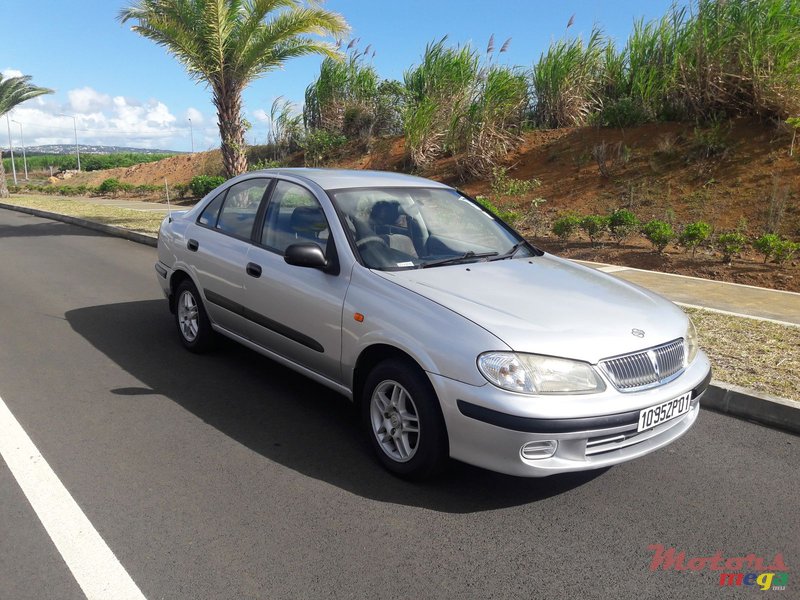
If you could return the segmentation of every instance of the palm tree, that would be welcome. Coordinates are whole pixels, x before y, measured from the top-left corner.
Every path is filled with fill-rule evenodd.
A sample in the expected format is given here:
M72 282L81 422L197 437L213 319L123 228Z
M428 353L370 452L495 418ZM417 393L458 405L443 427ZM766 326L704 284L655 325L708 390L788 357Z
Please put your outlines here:
M31 76L8 77L4 79L2 74L0 74L0 117L4 116L15 107L25 101L40 95L53 93L53 90L35 86L30 83ZM4 167L2 159L2 150L0 150L0 198L7 198L9 195Z
M132 30L164 47L182 64L193 79L203 82L211 88L214 104L217 110L223 162L226 174L230 177L247 171L241 92L255 79L283 66L284 62L292 58L312 54L338 58L340 53L333 44L310 37L311 34L341 36L350 29L342 16L318 7L316 2L302 3L298 0L138 0L131 6L122 9L118 16L119 22L136 21Z

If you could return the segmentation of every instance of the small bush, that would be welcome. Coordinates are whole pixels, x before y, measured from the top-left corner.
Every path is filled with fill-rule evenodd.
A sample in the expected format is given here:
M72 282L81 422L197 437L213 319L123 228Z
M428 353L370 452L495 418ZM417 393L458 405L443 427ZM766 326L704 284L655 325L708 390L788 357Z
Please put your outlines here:
M589 237L593 246L608 229L609 218L605 216L595 215L591 215L583 218L580 222L580 227Z
M639 222L636 216L630 211L626 209L619 209L612 212L609 216L608 226L612 238L616 240L618 244L636 232L639 226Z
M773 233L769 233L763 235L754 241L753 244L754 248L760 253L764 255L764 263L765 263L776 254L776 250L780 247L782 240L779 235Z
M347 139L344 135L335 134L325 130L320 129L311 131L307 134L301 144L305 152L305 164L308 166L319 166L331 157L333 151L346 143Z
M495 205L487 198L483 196L478 196L475 200L484 208L497 217L512 227L518 222L521 216L517 211L506 209L502 209Z
M670 224L664 221L656 220L651 220L642 227L642 232L658 252L662 253L666 247L676 236L675 232Z
M118 179L114 178L109 178L102 181L100 185L97 187L97 191L102 194L115 194L123 189L123 185Z
M512 178L507 173L507 168L502 167L498 167L492 170L492 175L491 190L494 195L501 196L521 196L530 192L541 185L540 181L536 179L525 180Z
M697 247L707 240L711 233L712 228L708 223L700 221L686 225L679 239L680 244L691 251L694 258Z
M800 243L796 243L789 240L780 240L774 252L776 263L783 264L791 259L800 249Z
M189 186L194 196L199 198L203 197L227 180L221 176L215 176L199 175L194 177L193 177L189 184Z
M742 251L747 243L747 239L745 235L737 231L724 233L717 238L718 245L723 255L723 262L730 263L733 257L739 255Z
M552 230L562 241L566 241L576 233L581 224L581 218L576 215L570 214L562 216L555 220L552 226Z

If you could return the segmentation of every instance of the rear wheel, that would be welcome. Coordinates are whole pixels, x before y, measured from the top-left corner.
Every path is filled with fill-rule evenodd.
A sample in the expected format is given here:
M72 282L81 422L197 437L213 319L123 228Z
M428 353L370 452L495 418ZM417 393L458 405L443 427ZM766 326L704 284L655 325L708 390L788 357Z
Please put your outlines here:
M191 280L187 279L180 283L176 291L175 310L176 325L183 345L189 350L196 353L206 352L212 346L214 333L197 289Z
M362 418L366 432L380 462L390 471L402 477L416 479L430 477L443 469L448 459L448 443L446 430L436 394L421 369L404 361L392 359L381 363L372 370L365 383L362 400Z

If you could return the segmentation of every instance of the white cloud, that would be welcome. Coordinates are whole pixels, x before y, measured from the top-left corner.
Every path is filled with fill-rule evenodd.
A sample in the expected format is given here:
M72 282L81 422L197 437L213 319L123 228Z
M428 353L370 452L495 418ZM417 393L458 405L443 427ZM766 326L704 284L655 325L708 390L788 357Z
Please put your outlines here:
M2 71L2 75L3 79L23 76L22 72L18 70L10 68L7 68Z
M191 119L192 123L196 125L204 123L205 119L203 114L198 110L192 107L189 107L184 116L185 119Z
M110 106L111 100L110 96L100 93L89 87L85 87L68 91L68 96L72 110L77 113L89 113L97 110L101 110Z
M141 147L190 151L190 128L187 118L192 119L195 150L218 147L219 141L216 120L192 106L177 116L166 103L156 98L142 99L108 94L90 87L71 89L64 94L44 95L26 102L14 108L10 116L23 124L25 142L27 147L51 144L74 144L76 127L80 145ZM20 146L19 130L15 127L12 131L13 142L16 147ZM0 147L8 145L4 127Z

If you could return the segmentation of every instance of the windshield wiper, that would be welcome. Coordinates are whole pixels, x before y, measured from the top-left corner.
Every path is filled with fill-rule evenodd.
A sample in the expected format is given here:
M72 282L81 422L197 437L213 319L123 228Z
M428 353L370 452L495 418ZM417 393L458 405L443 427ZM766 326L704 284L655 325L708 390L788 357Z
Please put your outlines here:
M491 259L491 261L508 259L513 257L519 249L527 244L526 240L521 240L514 245L510 250L503 254L497 256Z
M424 263L420 265L420 268L425 268L449 264L456 263L464 260L477 259L497 256L498 252L491 252L475 253L474 251L470 250L461 255L444 259Z

